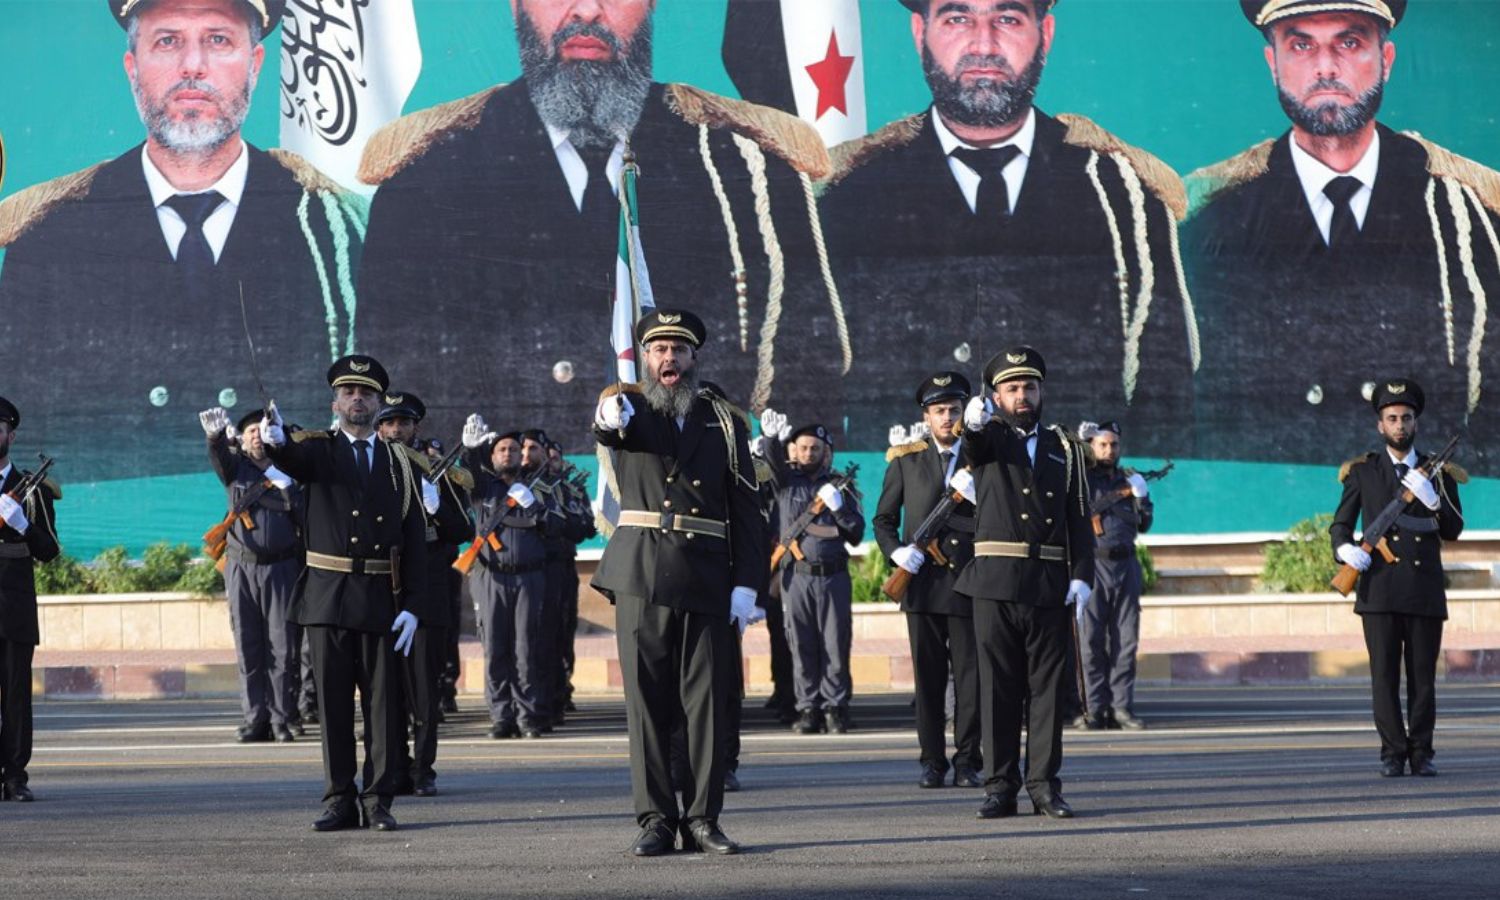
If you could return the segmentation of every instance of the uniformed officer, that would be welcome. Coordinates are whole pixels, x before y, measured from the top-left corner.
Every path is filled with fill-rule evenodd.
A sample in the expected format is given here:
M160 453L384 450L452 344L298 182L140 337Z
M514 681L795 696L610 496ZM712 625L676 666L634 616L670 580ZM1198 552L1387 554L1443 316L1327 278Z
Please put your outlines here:
M798 718L794 685L792 653L787 639L785 613L779 581L774 578L768 578L758 597L757 604L763 611L770 649L770 668L773 690L764 707L773 710L780 725L792 725ZM768 547L776 543L779 518L776 507L776 485L773 473L762 455L756 455L756 465Z
M1142 573L1135 546L1136 536L1151 529L1153 508L1146 479L1133 469L1120 467L1122 428L1119 422L1083 423L1078 437L1090 444L1093 460L1087 475L1095 543L1095 574L1092 596L1078 627L1087 698L1085 729L1117 728L1141 731L1146 724L1132 713L1139 637Z
M1420 468L1430 458L1413 447L1426 400L1422 388L1411 379L1397 378L1380 382L1371 398L1384 448L1347 461L1338 473L1344 489L1329 532L1337 559L1360 571L1354 611L1360 615L1370 662L1375 723L1381 742L1381 776L1402 776L1408 762L1413 775L1434 777L1435 673L1447 611L1441 543L1458 539L1464 525L1457 487L1468 475L1450 463L1435 480ZM1413 498L1388 535L1387 544L1396 562L1366 552L1354 536L1357 519L1367 527L1389 502L1408 490ZM1406 675L1406 722L1401 715L1400 693L1403 662Z
M881 553L914 576L900 605L906 614L915 686L916 714L921 763L920 788L942 787L947 770L945 697L952 673L954 692L954 786L980 787L982 762L978 680L971 599L953 591L954 580L972 556L975 522L973 505L966 500L959 504L941 532L933 536L940 544L942 559L929 557L927 548L914 545L914 534L947 492L950 479L959 469L959 434L964 406L972 392L970 382L960 372L944 371L928 377L915 392L930 437L891 448L887 453L888 464L873 523Z
M1035 349L1021 345L998 353L984 367L984 382L991 394L970 399L964 414L963 461L974 475L955 473L951 483L977 505L974 557L960 575L954 590L971 597L978 650L986 799L977 815L984 819L1016 815L1017 795L1023 784L1019 749L1023 712L1028 736L1024 784L1037 812L1059 819L1074 815L1060 793L1062 698L1066 654L1071 653L1069 606L1082 616L1090 596L1093 577L1093 541L1087 511L1086 458L1082 445L1061 427L1040 428L1045 362Z
M575 641L578 624L579 582L576 567L577 547L596 536L597 530L592 509L585 489L573 481L577 470L564 458L562 444L549 440L547 445L548 463L548 476L555 486L554 495L564 518L564 532L557 546L558 557L555 562L549 556L549 581L556 579L560 616L554 653L558 664L558 671L553 695L552 718L554 724L562 724L568 712L574 712L572 676L575 664Z
M317 687L326 779L324 814L312 824L315 830L327 831L371 825L385 832L398 827L390 811L403 737L398 654L409 654L421 618L427 614L425 521L419 478L406 448L377 438L373 427L380 395L389 385L383 366L369 356L351 355L337 360L328 371L337 426L329 431L298 431L290 441L273 402L262 427L262 439L274 464L304 486L307 499L306 561L290 617L307 629ZM362 791L355 791L356 770L353 695L359 689L370 763Z
M522 433L495 434L478 414L471 415L463 428L467 464L476 479L471 501L479 547L477 563L467 571L485 655L485 685L493 738L540 737L547 724L548 712L541 704L542 677L538 638L545 600L545 536L554 527L546 503L531 490L524 473ZM494 543L484 530L492 526Z
M457 623L451 613L451 566L456 557L458 544L467 539L473 530L468 517L468 489L473 483L467 472L455 467L432 481L430 456L423 450L419 432L427 410L421 398L408 391L387 391L382 394L382 407L375 420L381 439L417 451L411 459L419 474L426 517L426 585L429 596L430 614L420 622L410 654L403 659L403 709L410 720L412 744L409 753L404 740L401 747L402 766L396 777L396 792L426 797L436 794L435 764L440 716L439 693L448 633Z
M702 321L689 312L659 307L638 322L635 339L644 349L644 380L637 385L618 384L604 391L595 414L594 432L599 443L610 451L621 511L592 583L615 603L630 742L632 792L640 834L631 850L636 856L653 856L672 851L680 824L684 849L727 854L740 850L718 827L724 788L725 708L730 680L731 630L758 619L755 596L765 578L766 548L745 417L712 384L698 380L697 355L707 336ZM688 766L679 809L670 774L671 732L679 716L685 721Z
M14 493L25 474L9 458L21 414L10 401L0 397L0 579L0 800L33 801L26 770L32 754L33 730L32 695L32 662L39 632L33 562L49 562L60 553L55 524L54 501L61 498L61 490L50 479L29 495L18 498Z
M550 440L541 428L522 430L522 475L544 504L550 525L543 536L545 552L543 568L543 600L537 625L532 638L531 658L536 662L535 696L540 726L544 733L552 731L559 722L556 707L564 674L558 647L563 619L563 591L565 547L573 530L566 508L566 497L553 471L547 449Z
M232 429L225 408L215 406L199 414L212 467L227 490L229 509L247 514L254 527L248 528L240 517L235 517L227 533L223 573L239 664L240 693L243 721L236 734L241 742L294 740L292 724L298 720L296 688L300 679L302 628L288 618L295 586L303 566L302 528L305 505L302 488L268 459L259 428L265 413L258 409L244 415Z
M848 710L853 690L849 666L852 636L852 585L848 570L849 555L846 545L859 545L866 529L859 496L851 484L841 487L832 483L832 439L827 427L814 423L790 431L783 415L769 409L762 414L762 431L778 436L778 440L760 442L777 484L778 542L790 540L794 524L816 499L825 507L806 528L798 543L802 555L784 554L774 577L779 580L791 653L798 719L792 726L796 734L845 733L852 724Z

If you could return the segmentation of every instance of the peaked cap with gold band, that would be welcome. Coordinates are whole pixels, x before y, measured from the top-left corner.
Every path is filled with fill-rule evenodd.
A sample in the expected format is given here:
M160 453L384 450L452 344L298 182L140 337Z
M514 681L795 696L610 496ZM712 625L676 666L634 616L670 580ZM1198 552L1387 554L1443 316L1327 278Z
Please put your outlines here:
M331 388L336 388L346 385L352 385L368 387L379 393L386 392L390 380L383 366L372 357L355 354L340 358L330 366L327 377Z
M376 422L402 417L409 418L416 422L422 421L426 416L426 407L422 400L416 395L409 392L396 392L387 390L382 396L382 406L376 417Z
M1010 380L1032 378L1041 381L1045 380L1045 363L1040 353L1033 348L1024 345L1005 350L997 354L988 361L984 370L984 379L986 384L993 387Z
M8 423L12 429L18 427L20 420L20 414L18 409L12 402L0 396L0 422Z
M636 327L636 342L643 346L654 340L667 339L685 341L695 348L701 347L706 339L706 327L699 317L686 310L658 308L641 317Z
M1421 415L1425 407L1425 395L1421 387L1412 379L1398 378L1379 382L1371 395L1371 403L1377 415L1386 407L1394 405L1405 405L1411 407L1417 416Z
M280 22L286 6L285 0L239 0L257 16L262 29L262 36L268 33ZM128 26L129 18L157 0L108 0L109 7L117 22L123 28Z
M945 371L932 375L921 384L916 391L916 403L923 408L934 403L953 400L966 401L972 393L972 386L968 379L959 372Z
M1262 29L1278 21L1297 16L1329 13L1348 12L1368 14L1384 22L1388 27L1393 28L1400 22L1406 11L1407 0L1239 0L1243 13L1253 26Z

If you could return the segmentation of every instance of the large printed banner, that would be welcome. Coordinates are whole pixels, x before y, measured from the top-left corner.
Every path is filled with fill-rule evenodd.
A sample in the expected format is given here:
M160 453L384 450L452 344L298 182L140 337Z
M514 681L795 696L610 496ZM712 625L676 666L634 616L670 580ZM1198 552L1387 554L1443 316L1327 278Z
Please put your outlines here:
M1478 86L1500 83L1500 4L1448 0L1236 3L1229 0L1020 0L515 0L72 0L8 4L0 42L0 392L23 411L14 456L24 465L44 450L83 503L61 521L72 552L193 537L221 514L196 413L222 405L238 420L272 399L303 427L328 426L327 365L352 350L374 355L431 410L424 432L450 443L471 411L507 428L543 427L581 461L592 457L591 415L599 391L615 378L611 334L621 167L638 166L640 236L657 305L691 307L709 323L701 373L755 413L767 407L831 428L840 454L861 460L872 498L892 427L916 421L915 387L932 372L958 370L977 384L991 355L1022 343L1046 358L1046 421L1121 421L1127 457L1179 463L1158 489L1159 532L1273 531L1335 503L1337 464L1379 446L1368 398L1385 379L1413 377L1426 389L1421 446L1461 434L1469 528L1500 528L1500 309L1500 132Z

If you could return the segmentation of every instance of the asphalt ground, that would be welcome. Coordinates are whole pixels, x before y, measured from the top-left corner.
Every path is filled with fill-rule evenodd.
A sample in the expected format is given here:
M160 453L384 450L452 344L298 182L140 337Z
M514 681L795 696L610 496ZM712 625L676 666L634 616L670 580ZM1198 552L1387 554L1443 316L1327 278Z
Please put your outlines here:
M38 802L0 804L0 897L492 897L511 896L720 897L1313 897L1493 898L1500 888L1500 686L1439 686L1438 778L1381 779L1367 692L1355 687L1143 690L1136 711L1152 724L1146 732L1070 732L1065 739L1064 794L1080 815L1069 822L1026 814L998 822L975 820L981 790L920 790L908 696L879 694L855 701L856 730L844 736L792 736L749 699L740 774L746 790L728 795L722 825L746 850L734 858L685 853L638 861L626 853L634 838L621 702L588 699L563 729L539 740L490 741L480 702L470 697L443 728L437 798L398 798L399 832L313 833L308 826L319 811L323 768L315 731L292 745L234 744L237 706L226 701L40 703L31 783Z

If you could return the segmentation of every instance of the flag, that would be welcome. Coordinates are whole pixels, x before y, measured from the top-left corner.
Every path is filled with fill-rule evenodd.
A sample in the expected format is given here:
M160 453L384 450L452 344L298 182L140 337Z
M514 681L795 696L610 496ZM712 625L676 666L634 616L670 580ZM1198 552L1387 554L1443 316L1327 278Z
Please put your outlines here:
M357 180L356 174L366 141L381 127L398 117L421 71L422 57L411 0L289 0L282 23L281 106L280 147L299 154L347 189L368 195L375 189Z
M724 66L743 99L793 113L815 126L828 147L864 135L867 130L861 27L858 0L728 0L723 47Z

